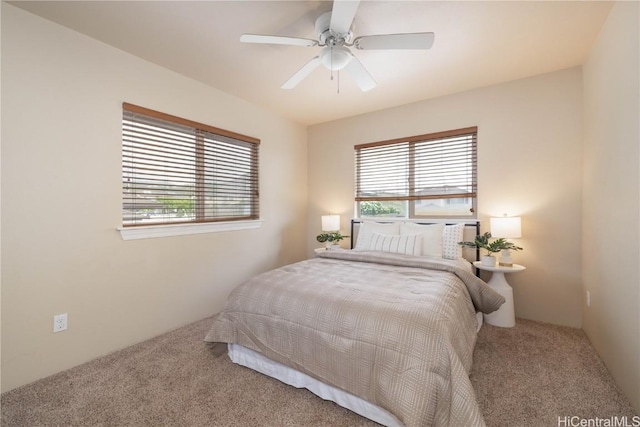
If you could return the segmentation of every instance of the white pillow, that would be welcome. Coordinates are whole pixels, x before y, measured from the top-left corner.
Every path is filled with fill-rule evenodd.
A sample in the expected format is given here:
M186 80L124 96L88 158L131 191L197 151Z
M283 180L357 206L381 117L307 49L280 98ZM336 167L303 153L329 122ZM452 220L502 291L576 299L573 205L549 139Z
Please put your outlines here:
M354 250L358 250L363 251L370 250L370 243L372 234L377 233L387 235L399 235L400 224L396 222L388 223L362 222L358 229L358 236Z
M443 235L445 224L432 224L424 225L408 222L400 223L400 235L413 235L417 234L421 236L422 240L421 253L422 256L431 256L442 257L443 253Z
M409 255L420 256L421 250L421 244L422 236L417 234L409 235L385 235L377 233L372 233L370 243L370 250L404 254Z
M462 247L457 243L463 241L464 223L444 226L443 237L443 244L442 257L446 259L457 259L462 258Z

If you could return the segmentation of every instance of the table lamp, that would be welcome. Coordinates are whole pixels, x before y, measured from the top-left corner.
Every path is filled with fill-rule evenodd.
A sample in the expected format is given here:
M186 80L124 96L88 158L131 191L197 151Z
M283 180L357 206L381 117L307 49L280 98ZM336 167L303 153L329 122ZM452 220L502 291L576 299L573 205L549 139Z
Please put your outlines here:
M340 215L321 215L322 231L325 233L332 233L339 232L340 228ZM325 244L327 250L330 249L333 243L331 240L327 240Z
M490 218L491 236L495 238L521 238L521 217L508 217L506 214L502 217L494 217ZM503 249L501 252L499 265L510 267L514 265L511 257L511 253L509 249Z

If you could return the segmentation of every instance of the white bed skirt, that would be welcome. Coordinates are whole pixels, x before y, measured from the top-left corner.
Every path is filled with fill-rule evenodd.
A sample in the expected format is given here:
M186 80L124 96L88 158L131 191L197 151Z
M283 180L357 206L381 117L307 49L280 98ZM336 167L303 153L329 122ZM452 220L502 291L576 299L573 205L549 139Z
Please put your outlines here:
M366 418L388 427L401 427L402 423L391 413L356 396L321 382L303 373L271 360L252 350L237 344L228 344L228 353L231 360L235 363L252 369L279 380L286 384L299 388L305 388L321 398L335 402L340 406L348 409Z

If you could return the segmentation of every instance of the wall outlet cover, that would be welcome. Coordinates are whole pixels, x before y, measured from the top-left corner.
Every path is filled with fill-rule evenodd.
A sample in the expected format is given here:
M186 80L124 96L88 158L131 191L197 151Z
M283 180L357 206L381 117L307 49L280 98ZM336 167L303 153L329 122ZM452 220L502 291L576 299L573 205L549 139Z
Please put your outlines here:
M54 333L63 331L67 329L68 323L68 316L67 312L62 314L56 315L54 316L53 327L53 331Z

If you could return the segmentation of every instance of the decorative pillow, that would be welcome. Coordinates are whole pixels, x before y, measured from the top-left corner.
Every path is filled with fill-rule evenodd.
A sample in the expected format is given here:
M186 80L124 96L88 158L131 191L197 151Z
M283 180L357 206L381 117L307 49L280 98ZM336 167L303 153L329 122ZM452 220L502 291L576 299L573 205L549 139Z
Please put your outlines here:
M442 246L442 257L446 259L457 259L462 258L462 247L457 243L463 241L464 223L444 226Z
M370 243L370 250L377 251L397 253L409 255L419 256L421 252L421 243L422 237L416 234L412 235L385 235L377 233L372 233Z
M420 235L422 239L421 254L423 256L431 256L442 257L443 253L442 247L444 224L432 224L424 225L408 222L400 223L400 235Z
M400 226L398 222L388 223L362 222L358 229L358 236L354 250L359 250L363 251L370 250L370 243L372 234L375 233L386 235L399 235Z

